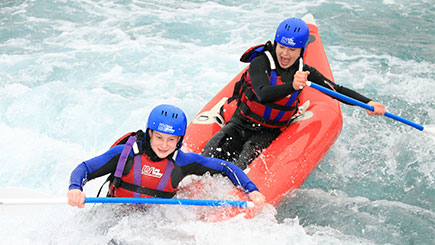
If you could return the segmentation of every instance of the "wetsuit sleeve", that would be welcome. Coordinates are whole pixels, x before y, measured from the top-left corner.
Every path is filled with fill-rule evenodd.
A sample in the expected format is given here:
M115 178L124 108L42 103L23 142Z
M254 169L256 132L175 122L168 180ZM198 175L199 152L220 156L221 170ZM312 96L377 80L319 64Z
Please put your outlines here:
M276 101L281 99L294 92L294 90L291 83L286 83L279 85L274 86L270 84L270 80L268 75L270 68L269 62L266 57L266 56L262 55L253 59L248 70L249 75L251 79L252 87L260 103L268 103Z
M313 67L306 65L304 65L304 70L306 70L310 71L310 75L308 76L308 80L324 87L335 90L337 92L345 95L362 102L367 103L372 100L362 95L355 91L340 85L336 84L321 74L318 70ZM344 103L350 105L354 105L352 104L342 100L338 100Z
M70 177L70 181L69 190L74 189L78 189L83 190L83 187L86 183L88 181L95 178L106 175L115 171L118 160L121 153L123 149L124 145L119 145L112 148L103 154L83 162L76 167L72 172Z
M181 168L185 176L193 174L198 175L202 175L208 172L213 175L214 174L219 173L223 174L229 178L235 186L240 186L248 193L254 191L258 191L258 188L256 186L242 170L232 163L222 160L214 158L205 157L199 154L193 153L185 153L180 150L176 158L176 162Z

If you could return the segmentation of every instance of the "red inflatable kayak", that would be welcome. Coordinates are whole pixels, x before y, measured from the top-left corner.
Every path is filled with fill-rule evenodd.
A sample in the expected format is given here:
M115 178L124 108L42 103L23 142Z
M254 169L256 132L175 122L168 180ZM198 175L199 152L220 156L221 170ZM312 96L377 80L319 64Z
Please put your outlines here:
M304 113L285 129L280 136L253 161L245 171L253 182L257 185L260 191L265 195L267 203L278 205L285 195L294 189L299 188L324 157L340 133L342 125L342 116L340 106L338 101L320 92L309 87L305 87L300 96L300 104ZM234 111L226 110L223 118L219 113L220 109L226 99L232 96L234 85L248 68L247 66L211 100L197 115L188 126L183 145L184 150L200 153L205 145L212 136L219 131L224 124L224 118L229 118ZM306 15L303 19L308 24L310 31L310 40L304 58L304 63L314 67L327 77L333 81L331 70L314 19L312 15ZM243 211L232 210L232 211L225 210L225 215L231 216ZM243 194L236 198L246 198Z

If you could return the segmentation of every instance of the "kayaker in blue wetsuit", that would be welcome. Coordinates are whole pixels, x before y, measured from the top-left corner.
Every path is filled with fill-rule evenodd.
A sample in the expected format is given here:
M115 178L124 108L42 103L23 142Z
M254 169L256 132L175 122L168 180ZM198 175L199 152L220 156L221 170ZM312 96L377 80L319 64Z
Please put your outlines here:
M170 105L159 105L153 109L149 116L145 132L140 130L135 133L129 133L120 139L104 154L83 162L74 169L71 175L68 195L68 203L73 206L84 207L85 194L83 192L83 187L87 181L102 176L110 174L109 179L110 183L108 196L121 197L154 197L171 198L176 194L177 188L182 179L189 175L202 175L208 172L213 175L218 173L227 176L234 185L242 187L250 199L256 206L257 210L263 206L265 198L258 190L256 186L241 169L229 162L214 158L205 157L195 153L186 153L180 150L187 124L184 112L177 107Z
M233 162L242 169L246 168L275 138L279 136L283 129L289 125L298 109L298 97L301 90L306 86L306 81L310 81L348 96L374 107L374 112L367 111L369 115L383 115L385 111L385 106L366 97L350 89L336 84L325 77L313 67L304 64L301 72L299 66L309 40L309 28L303 20L296 18L290 18L285 20L278 26L273 45L270 41L263 45L259 45L246 51L240 61L250 62L250 66L235 87L233 96L230 100L237 100L237 108L233 116L222 129L215 134L205 146L202 155L210 157L214 157Z

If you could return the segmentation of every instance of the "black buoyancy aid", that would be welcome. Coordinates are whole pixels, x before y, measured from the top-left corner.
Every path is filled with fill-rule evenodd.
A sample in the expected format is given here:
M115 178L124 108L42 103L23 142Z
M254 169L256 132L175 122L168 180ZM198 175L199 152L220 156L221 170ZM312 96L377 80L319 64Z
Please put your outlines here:
M124 197L149 197L172 198L176 193L176 188L172 187L171 182L171 174L174 167L174 163L171 159L166 159L156 162L151 161L147 155L139 150L138 143L139 139L144 139L144 132L140 130L136 133L132 132L125 135L116 141L111 147L121 144L125 144L124 148L119 158L116 169L110 181L109 196ZM128 173L123 174L125 169L128 156L132 149L134 153L134 161L132 166Z
M240 81L236 83L233 96L228 101L229 104L231 100L238 99L237 107L243 116L248 118L253 121L267 127L276 128L282 127L288 125L292 120L298 109L300 89L287 96L277 101L270 103L260 103L252 88L251 79L247 70L242 76ZM275 62L272 56L273 47L270 41L265 44L257 45L249 49L241 56L240 61L247 63L250 63L253 59L259 55L266 55L270 65L270 84L273 86L283 84L281 78L277 75Z

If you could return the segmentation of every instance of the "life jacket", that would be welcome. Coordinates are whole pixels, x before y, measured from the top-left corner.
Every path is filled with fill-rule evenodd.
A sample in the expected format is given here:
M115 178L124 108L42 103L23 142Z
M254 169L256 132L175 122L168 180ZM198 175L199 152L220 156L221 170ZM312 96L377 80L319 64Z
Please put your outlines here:
M137 132L132 132L125 135L116 141L111 147L121 144L125 144L118 161L116 169L114 173L109 178L110 183L108 196L121 197L149 197L172 198L176 193L176 188L172 187L171 180L171 174L174 167L174 162L171 160L166 158L158 162L154 162L143 152L140 151L137 143L144 139L144 132L140 130ZM127 174L125 170L128 157L133 148L134 157L133 164Z
M260 103L252 87L251 79L247 70L235 85L233 95L232 97L228 99L227 104L233 103L231 102L237 99L237 108L243 116L255 122L267 127L273 128L277 128L285 126L291 123L293 116L297 113L299 101L298 97L300 93L300 89L287 96L277 101L269 103ZM277 75L275 62L272 56L273 47L270 41L265 44L257 45L250 48L241 56L240 61L247 63L250 63L253 59L259 55L266 55L270 65L270 72L269 77L271 86L274 86L283 84L281 77Z

